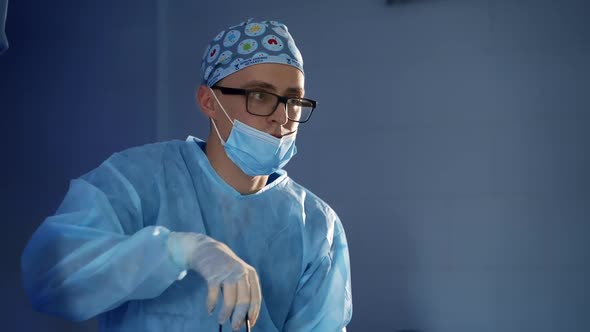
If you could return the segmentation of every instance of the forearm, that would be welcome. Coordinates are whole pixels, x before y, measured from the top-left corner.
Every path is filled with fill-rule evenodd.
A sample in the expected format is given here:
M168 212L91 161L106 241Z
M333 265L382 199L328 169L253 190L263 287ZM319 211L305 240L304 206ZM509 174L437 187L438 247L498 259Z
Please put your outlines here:
M159 295L178 278L181 270L171 259L166 249L168 230L158 227L147 227L130 236L47 220L37 231L24 251L22 258L22 274L26 293L35 309L47 313L61 316L71 320L85 320L119 305L128 300L151 298Z

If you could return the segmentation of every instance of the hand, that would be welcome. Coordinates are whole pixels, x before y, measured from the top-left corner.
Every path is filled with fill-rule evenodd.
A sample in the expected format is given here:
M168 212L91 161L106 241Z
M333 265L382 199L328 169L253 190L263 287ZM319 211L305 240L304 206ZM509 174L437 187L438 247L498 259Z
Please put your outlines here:
M228 246L205 235L196 233L171 232L168 241L168 247L174 257L182 254L185 262L188 267L196 272L201 274L208 284L207 310L211 314L215 308L218 301L220 287L223 287L223 306L217 320L222 324L231 316L232 328L237 331L243 323L247 312L252 327L255 323L259 314L261 303L261 295L259 279L255 269L238 257Z

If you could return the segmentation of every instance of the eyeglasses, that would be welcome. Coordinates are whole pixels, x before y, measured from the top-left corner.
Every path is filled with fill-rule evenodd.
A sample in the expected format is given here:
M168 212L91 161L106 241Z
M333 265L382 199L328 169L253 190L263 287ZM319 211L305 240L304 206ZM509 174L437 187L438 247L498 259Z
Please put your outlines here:
M258 116L269 116L275 112L279 103L285 104L288 120L300 123L304 123L308 121L317 105L316 101L310 99L293 97L285 97L269 92L258 90L241 89L235 88L217 86L213 86L212 89L216 89L220 91L224 94L233 95L242 95L246 96L246 109L248 113Z

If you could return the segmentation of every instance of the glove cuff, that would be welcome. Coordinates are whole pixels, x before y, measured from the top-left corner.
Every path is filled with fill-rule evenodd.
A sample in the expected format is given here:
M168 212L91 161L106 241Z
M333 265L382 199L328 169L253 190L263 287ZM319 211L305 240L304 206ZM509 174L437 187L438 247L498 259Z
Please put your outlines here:
M169 254L174 263L182 269L184 270L188 269L188 261L184 250L181 243L181 239L182 235L177 232L171 232L168 237L167 244Z

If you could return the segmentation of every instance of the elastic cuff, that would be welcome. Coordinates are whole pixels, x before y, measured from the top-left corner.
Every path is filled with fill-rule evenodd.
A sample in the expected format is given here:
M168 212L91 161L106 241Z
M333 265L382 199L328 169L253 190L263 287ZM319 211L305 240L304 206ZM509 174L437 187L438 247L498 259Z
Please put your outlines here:
M173 260L169 248L168 244L171 232L165 227L161 226L153 226L147 228L151 230L151 235L156 238L158 238L158 241L162 246L163 251L159 253L164 255L160 256L163 258L165 257L169 259L161 263L164 263L158 267L160 271L167 276L165 279L168 283L172 280L168 278L172 277L177 280L182 280L186 276L187 272L186 270L179 266L179 264Z
M169 232L167 242L168 252L172 260L180 269L184 270L188 270L188 265L184 251L179 242L180 242L178 236L173 232Z

